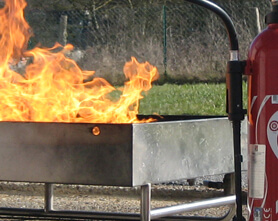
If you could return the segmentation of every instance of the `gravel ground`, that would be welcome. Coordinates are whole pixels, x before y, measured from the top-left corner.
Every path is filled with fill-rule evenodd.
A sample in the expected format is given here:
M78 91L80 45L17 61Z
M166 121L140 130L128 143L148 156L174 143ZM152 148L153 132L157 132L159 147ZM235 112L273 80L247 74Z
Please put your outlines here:
M83 185L54 185L54 210L61 210L93 211L112 212L139 213L140 209L140 188L136 187L132 188L124 187L91 186ZM224 196L223 189L219 189L209 188L203 185L203 181L207 178L200 178L195 180L195 185L191 186L186 182L173 183L162 185L152 185L152 200L151 202L152 208L156 208L183 203ZM44 184L21 183L5 182L0 182L0 207L29 208L42 209L44 206ZM230 208L226 206L202 210L181 214L187 216L204 216L219 217L225 215ZM209 180L216 181L220 181L221 175L216 177L208 177ZM243 190L246 191L246 176L243 174ZM243 210L245 217L247 214L245 204ZM0 219L4 221L8 219Z

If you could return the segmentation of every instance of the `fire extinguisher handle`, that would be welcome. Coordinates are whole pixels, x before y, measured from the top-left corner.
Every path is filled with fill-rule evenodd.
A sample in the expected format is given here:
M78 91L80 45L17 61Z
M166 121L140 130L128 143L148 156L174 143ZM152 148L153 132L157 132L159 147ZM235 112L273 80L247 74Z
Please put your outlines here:
M241 121L244 119L244 115L248 112L243 108L242 87L242 78L246 64L246 61L229 61L227 65L226 82L226 112L228 113L228 117L230 121Z

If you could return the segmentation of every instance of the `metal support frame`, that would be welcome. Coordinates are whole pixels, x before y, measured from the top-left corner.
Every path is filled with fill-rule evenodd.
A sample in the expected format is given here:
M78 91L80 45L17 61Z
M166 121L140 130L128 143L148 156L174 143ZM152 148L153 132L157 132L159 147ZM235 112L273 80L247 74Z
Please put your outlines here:
M153 219L155 219L172 216L172 215L176 215L181 213L199 210L227 205L231 205L234 209L235 208L236 196L234 195L230 196L222 197L206 200L179 205L164 207L163 208L151 209L151 184L147 184L143 186L141 186L141 221L149 221ZM232 208L224 217L216 218L214 219L223 220L229 220L233 217L234 213ZM205 220L205 219L209 220L213 219L213 217L209 217L205 218L204 217L200 217L201 220ZM183 220L186 217L182 216Z
M0 208L0 218L12 218L37 217L41 219L53 220L62 218L67 219L87 219L110 220L136 220L149 221L153 219L166 220L182 220L186 219L195 220L231 220L235 213L235 204L236 198L234 195L195 202L184 204L155 209L151 209L151 184L148 184L141 186L141 201L140 214L123 213L103 212L74 211L70 210L56 210L53 208L54 188L54 184L50 183L45 183L44 205L44 209L12 208ZM216 207L223 206L226 205L230 205L230 209L225 216L221 217L195 217L177 216L173 216L181 213Z

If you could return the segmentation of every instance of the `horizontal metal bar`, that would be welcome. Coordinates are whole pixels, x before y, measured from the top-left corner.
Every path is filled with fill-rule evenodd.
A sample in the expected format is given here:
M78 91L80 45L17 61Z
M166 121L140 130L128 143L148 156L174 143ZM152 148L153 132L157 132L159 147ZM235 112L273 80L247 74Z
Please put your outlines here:
M111 220L140 220L140 214L128 213L123 213L103 212L99 212L81 211L59 210L54 210L47 212L43 209L38 209L16 208L2 208L4 207L0 208L0 216L3 215L10 216L31 217L35 217L56 218L63 218L84 219L88 219Z
M0 217L1 219L4 215L7 219L9 217L26 219L26 217L31 220L33 219L29 217L35 217L41 219L46 219L50 220L61 219L61 218L74 220L75 219L86 219L109 220L140 220L140 214L130 213L124 213L102 212L78 211L59 210L55 210L47 212L43 209L39 209L17 208L5 208L1 207L0 210ZM204 217L196 216L198 217L193 216L187 217L189 216L172 216L164 217L158 220L172 220L170 221L179 220L188 220L186 219L195 220L223 220L232 213L231 209L225 216L221 217Z
M155 219L168 216L182 213L192 211L222 206L227 205L235 204L236 200L236 199L235 195L231 196L223 197L207 200L190 203L179 205L161 208L151 210L150 213L151 219Z
M0 215L23 217L56 218L88 219L109 220L140 220L140 214L128 213L101 212L80 211L62 210L51 210L39 209L17 208L8 208L2 207L0 210ZM163 217L161 220L183 220L189 217L184 216L170 216L180 213L188 211L200 210L200 209L216 207L226 205L230 205L235 203L235 196L227 196L229 197L224 197L208 200L190 203L182 205L168 207L156 209L150 211L150 215L151 219ZM190 217L191 220L221 220L227 216L222 217Z

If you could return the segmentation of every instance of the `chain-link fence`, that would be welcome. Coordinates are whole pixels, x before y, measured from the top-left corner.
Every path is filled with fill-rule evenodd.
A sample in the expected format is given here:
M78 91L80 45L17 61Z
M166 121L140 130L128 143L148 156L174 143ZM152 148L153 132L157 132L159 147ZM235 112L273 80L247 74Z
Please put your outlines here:
M185 2L181 4L151 5L140 7L103 7L97 10L55 10L27 7L26 12L26 17L34 32L34 36L30 41L30 48L39 43L44 46L51 46L57 41L62 44L71 43L76 47L71 56L81 65L82 69L95 70L97 75L104 77L113 83L118 83L123 81L122 66L133 55L140 61L147 61L158 67L161 75L167 74L166 80L172 80L180 82L205 80L206 81L220 81L224 79L226 62L229 55L229 44L227 35L223 24L216 15L209 11L191 3ZM246 57L248 47L260 28L264 28L264 15L270 11L271 6L267 0L255 1L236 1L218 2L232 18L236 28L238 35L242 59Z

